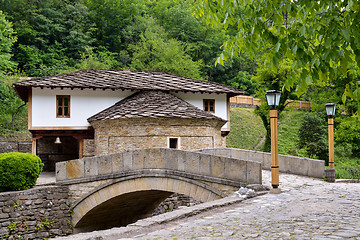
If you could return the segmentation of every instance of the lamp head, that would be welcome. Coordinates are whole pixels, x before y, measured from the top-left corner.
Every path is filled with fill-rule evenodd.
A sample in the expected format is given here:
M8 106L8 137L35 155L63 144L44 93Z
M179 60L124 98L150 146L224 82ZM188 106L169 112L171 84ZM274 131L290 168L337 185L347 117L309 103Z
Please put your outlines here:
M326 114L327 114L329 118L333 118L335 115L335 113L336 107L334 103L327 103L326 105L325 103Z
M60 137L56 137L56 139L54 143L57 144L61 144Z
M280 99L281 95L281 91L275 90L268 90L270 91L266 91L266 98L268 106L269 106L273 109L275 109L275 107L279 106Z

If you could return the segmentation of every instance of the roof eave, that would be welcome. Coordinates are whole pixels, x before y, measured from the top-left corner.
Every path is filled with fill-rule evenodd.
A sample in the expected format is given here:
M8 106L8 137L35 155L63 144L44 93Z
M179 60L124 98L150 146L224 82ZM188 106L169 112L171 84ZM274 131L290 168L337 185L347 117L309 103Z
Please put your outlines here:
M29 90L30 87L26 86L21 86L14 84L12 86L16 93L24 102L28 102Z
M135 88L117 87L110 87L80 86L51 86L35 85L37 84L31 85L23 85L13 84L13 87L20 97L25 101L23 98L28 98L28 94L27 93L23 93L24 89L28 89L33 87L36 88L42 88L40 89L46 88L53 89L58 88L62 89L66 88L71 89L91 89L98 90L96 89L103 90L120 90L125 91L123 90L134 91L140 91L149 90L148 88L142 89L144 88L133 89ZM185 92L200 93L227 94L228 97L232 97L245 94L245 91L237 90L239 91L234 92L218 91L220 92L208 91L194 91L188 90L186 91L181 89L175 90L160 90L163 91L168 91Z

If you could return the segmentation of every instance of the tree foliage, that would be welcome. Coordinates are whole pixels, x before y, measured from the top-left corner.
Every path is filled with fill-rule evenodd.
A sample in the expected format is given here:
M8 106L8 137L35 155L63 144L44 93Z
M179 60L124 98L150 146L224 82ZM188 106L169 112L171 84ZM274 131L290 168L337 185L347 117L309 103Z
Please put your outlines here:
M309 157L325 160L326 164L328 164L328 153L327 130L327 126L326 121L322 117L315 114L306 114L301 122L301 126L299 129L299 139L298 144L300 148L304 148Z
M26 129L26 124L24 124L24 119L26 123L27 117L27 110L24 106L25 103L19 98L17 96L11 86L10 82L3 80L5 79L0 78L0 134L6 134L6 131L9 130L12 132L16 131L20 131Z
M98 51L94 52L94 48L88 47L85 52L81 54L81 58L79 62L75 65L74 70L87 69L115 69L116 64L116 60L114 54L106 50L102 51Z
M92 23L91 29L93 38L97 40L93 43L95 47L103 47L112 52L119 52L124 47L125 41L124 30L126 26L132 23L137 15L142 9L143 1L135 0L125 0L121 1L115 0L84 0L84 3L87 7L89 11L89 18Z
M286 62L284 60L277 70L273 70L272 68L266 67L266 65L260 65L255 76L251 79L257 83L257 89L256 96L263 100L260 106L256 106L255 113L260 117L267 132L264 146L263 150L269 152L271 148L271 136L269 107L265 99L265 92L270 89L273 90L277 90L281 91L284 83L287 79L288 74L291 69L291 62ZM294 99L297 97L292 93L292 89L289 90L283 89L279 104L277 108L278 112L278 117L280 120L282 111L286 108L288 99Z
M0 2L0 7L8 17L13 24L14 29L17 33L18 40L12 51L13 55L13 61L18 62L18 71L23 71L29 76L42 76L53 72L57 73L67 68L75 59L80 58L81 53L92 43L90 23L88 16L88 10L81 2L81 0L69 1L45 0L4 0Z
M130 45L129 48L133 53L132 63L130 65L131 69L142 70L157 70L164 71L183 76L198 79L202 79L201 70L202 61L193 61L190 55L186 53L186 49L182 43L176 39L168 38L162 27L158 25L153 19L149 19L149 23L144 33L140 35L140 41L136 44Z
M299 95L305 92L309 85L331 82L334 77L347 74L349 63L357 62L358 67L360 63L360 33L358 29L360 22L360 2L351 0L321 1L300 0L296 1L268 0L243 1L237 0L200 0L198 4L197 15L205 17L208 24L222 24L225 29L232 27L237 29L237 33L224 42L222 52L217 62L223 64L226 60L235 56L244 51L253 56L259 52L264 51L268 52L265 64L273 69L278 69L283 59L292 59L292 69L301 70L300 79L291 71L283 86L287 89L296 88ZM357 82L349 83L344 95L359 100L359 87Z
M232 35L237 33L231 29L225 30L220 27L208 26L203 18L196 18L193 14L195 9L192 1L154 0L119 1L115 0L79 0L69 1L47 0L2 0L0 4L0 8L12 23L18 40L13 46L11 53L13 62L18 64L16 71L35 77L56 74L86 67L117 68L127 68L140 69L146 65L146 69L170 71L174 73L222 83L227 83L229 79L242 80L237 77L239 71L245 71L252 75L255 71L256 63L244 55L235 58L223 66L214 66L216 59L221 52L220 45ZM145 50L147 57L143 60L139 58L143 55L139 52L141 48ZM154 55L148 53L155 48L149 47L157 45ZM244 85L239 81L239 87L247 86L249 82ZM106 64L100 64L105 58ZM172 60L171 55L177 56ZM156 25L150 27L151 22Z
M0 73L8 71L15 67L15 63L11 60L11 48L14 43L16 40L16 38L14 30L13 30L11 22L5 19L5 16L1 10L0 11Z
M338 146L339 147L347 150L349 156L360 158L360 123L359 119L355 117L347 116L348 117L343 117L336 128L335 136L335 140Z

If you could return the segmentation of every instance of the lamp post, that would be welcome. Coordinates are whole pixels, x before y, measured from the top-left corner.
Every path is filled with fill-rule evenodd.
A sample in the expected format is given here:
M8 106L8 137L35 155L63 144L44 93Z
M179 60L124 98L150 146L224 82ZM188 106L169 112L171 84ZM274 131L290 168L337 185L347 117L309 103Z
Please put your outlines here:
M267 104L271 107L270 114L270 119L271 141L271 175L272 187L273 187L270 191L270 193L280 193L279 182L279 177L278 154L278 140L277 119L278 115L276 107L279 106L280 99L281 95L281 92L276 90L271 90L266 92L266 96Z
M334 158L334 120L335 112L336 108L334 103L328 103L324 105L326 106L325 107L328 118L328 130L329 150L329 169L325 169L325 175L328 182L335 182L335 177Z

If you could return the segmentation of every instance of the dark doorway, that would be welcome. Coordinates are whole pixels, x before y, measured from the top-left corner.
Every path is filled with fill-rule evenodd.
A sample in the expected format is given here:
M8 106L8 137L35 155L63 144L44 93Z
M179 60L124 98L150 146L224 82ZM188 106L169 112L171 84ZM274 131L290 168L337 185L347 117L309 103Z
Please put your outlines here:
M68 160L77 159L79 158L79 145L78 140L70 136L60 136L60 143L55 143L57 137L43 137L37 140L36 150L37 154L41 159L44 164L43 171L51 172L55 172L55 166L56 162L64 161Z

